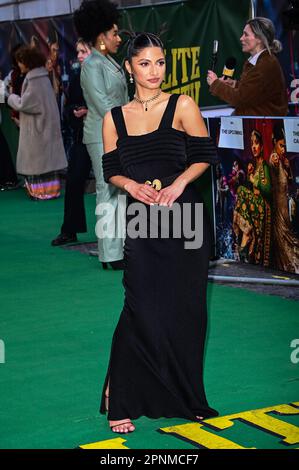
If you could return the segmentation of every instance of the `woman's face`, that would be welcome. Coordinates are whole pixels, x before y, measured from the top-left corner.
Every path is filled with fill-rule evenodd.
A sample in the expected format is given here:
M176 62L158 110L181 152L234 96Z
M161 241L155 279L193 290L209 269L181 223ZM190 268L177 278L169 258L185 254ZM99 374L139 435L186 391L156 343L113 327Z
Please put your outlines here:
M91 51L86 44L82 43L78 43L76 47L77 53L77 57L80 64L82 64L85 59L90 55Z
M275 148L274 146L275 151L278 155L280 157L284 157L285 155L286 148L285 139L281 139L276 141L275 142Z
M46 62L46 68L48 72L52 72L53 70L53 63L51 59L49 57Z
M50 57L54 65L57 60L58 60L59 48L59 44L55 42L50 45Z
M17 62L19 68L22 74L24 74L28 72L29 70L29 69L26 65L21 62Z
M119 47L122 41L120 36L119 35L118 27L114 24L112 28L104 33L101 33L99 37L101 41L103 41L106 47L107 54L108 53L113 54L117 53Z
M253 156L256 158L260 156L262 152L263 148L263 147L256 135L257 134L252 134L251 137L251 148Z
M258 38L256 37L251 28L250 25L246 25L243 31L243 33L240 39L240 40L242 47L242 51L246 53L248 53L253 56L254 55L258 52L263 49L262 45L262 41Z
M132 58L132 62L131 66L127 61L126 63L126 67L129 73L133 73L135 82L144 87L150 89L155 89L159 88L164 78L165 74L165 58L163 50L159 47L146 47L140 51L138 55Z

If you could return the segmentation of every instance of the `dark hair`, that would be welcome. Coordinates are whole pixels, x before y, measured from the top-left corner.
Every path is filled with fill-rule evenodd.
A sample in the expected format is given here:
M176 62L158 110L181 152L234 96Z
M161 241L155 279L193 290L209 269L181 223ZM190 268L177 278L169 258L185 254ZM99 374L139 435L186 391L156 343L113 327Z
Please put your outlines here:
M92 44L89 42L84 41L84 39L80 37L79 37L76 42L75 45L76 48L79 44L82 44L84 47L89 49L90 51L92 47Z
M282 51L282 45L279 40L275 39L275 28L273 23L270 19L262 17L255 17L255 18L248 20L246 24L250 26L255 36L261 40L264 46L268 51L271 55L272 52L276 54Z
M273 144L278 141L281 140L285 140L285 132L282 126L276 124L273 129L272 139L273 143Z
M144 48L151 47L160 47L163 51L163 44L160 38L156 35L152 33L144 32L134 33L130 39L128 43L126 59L131 63L133 57L137 56Z
M23 46L19 48L15 54L15 57L16 61L21 63L25 65L30 70L40 67L45 66L46 60L45 56L38 49L30 47L31 46Z
M255 135L258 141L262 146L263 144L263 139L262 135L258 130L254 129L251 133L251 138L253 134L254 135Z
M117 10L117 5L108 0L83 0L79 8L74 13L74 22L78 35L83 38L86 43L90 42L94 45L99 34L103 33L110 30L114 24L117 24L121 13Z
M13 67L17 67L17 65L16 56L15 58L16 53L20 48L24 46L24 44L23 43L19 43L15 45L11 50L10 57L11 55L11 60Z
M52 44L59 43L58 35L56 30L51 28L49 31L47 41L47 42L49 48Z
M242 160L238 157L236 157L233 159L233 163L235 162L237 163L240 170L244 170L244 164Z

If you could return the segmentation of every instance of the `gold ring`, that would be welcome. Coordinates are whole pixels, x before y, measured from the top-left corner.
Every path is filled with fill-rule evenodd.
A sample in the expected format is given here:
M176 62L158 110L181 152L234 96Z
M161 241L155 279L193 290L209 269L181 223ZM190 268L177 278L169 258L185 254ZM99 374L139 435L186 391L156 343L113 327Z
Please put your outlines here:
M162 184L160 180L158 179L154 179L152 183L152 185L154 188L155 189L158 191L160 191L162 187Z
M157 191L160 191L162 187L162 182L158 179L154 179L152 183L150 180L146 180L144 184L148 185L152 187Z

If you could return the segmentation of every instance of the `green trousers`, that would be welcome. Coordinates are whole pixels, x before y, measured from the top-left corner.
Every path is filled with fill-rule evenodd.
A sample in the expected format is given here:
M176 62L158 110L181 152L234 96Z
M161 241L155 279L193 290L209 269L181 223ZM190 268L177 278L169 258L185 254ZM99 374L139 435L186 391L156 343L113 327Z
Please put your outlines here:
M116 213L118 202L118 198L120 195L124 196L124 193L116 187L105 182L103 177L102 160L103 148L102 143L91 143L86 146L91 160L96 182L96 205L107 203L110 205L105 205L106 209L105 214L105 220L107 220L108 224L112 224L116 223ZM104 262L109 262L123 259L123 247L124 239L117 236L113 238L98 238L98 243L99 261ZM97 222L101 217L97 216Z

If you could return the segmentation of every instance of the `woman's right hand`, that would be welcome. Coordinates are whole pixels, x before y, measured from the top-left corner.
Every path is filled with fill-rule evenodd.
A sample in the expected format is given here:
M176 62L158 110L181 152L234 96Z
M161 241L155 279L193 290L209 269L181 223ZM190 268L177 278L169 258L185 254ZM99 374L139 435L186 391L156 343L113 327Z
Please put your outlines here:
M249 174L253 173L254 169L253 164L251 163L249 163L247 169L248 174Z
M221 77L220 80L224 82L224 83L232 88L235 88L236 86L237 80L234 80L228 77Z
M253 185L255 181L254 176L252 173L249 175L249 180Z
M141 184L134 181L130 181L124 185L124 189L135 199L148 205L152 205L154 204L157 197L158 192L154 188L147 184Z
M208 69L207 78L207 82L210 87L214 82L214 81L218 79L218 77L213 71L209 70Z

